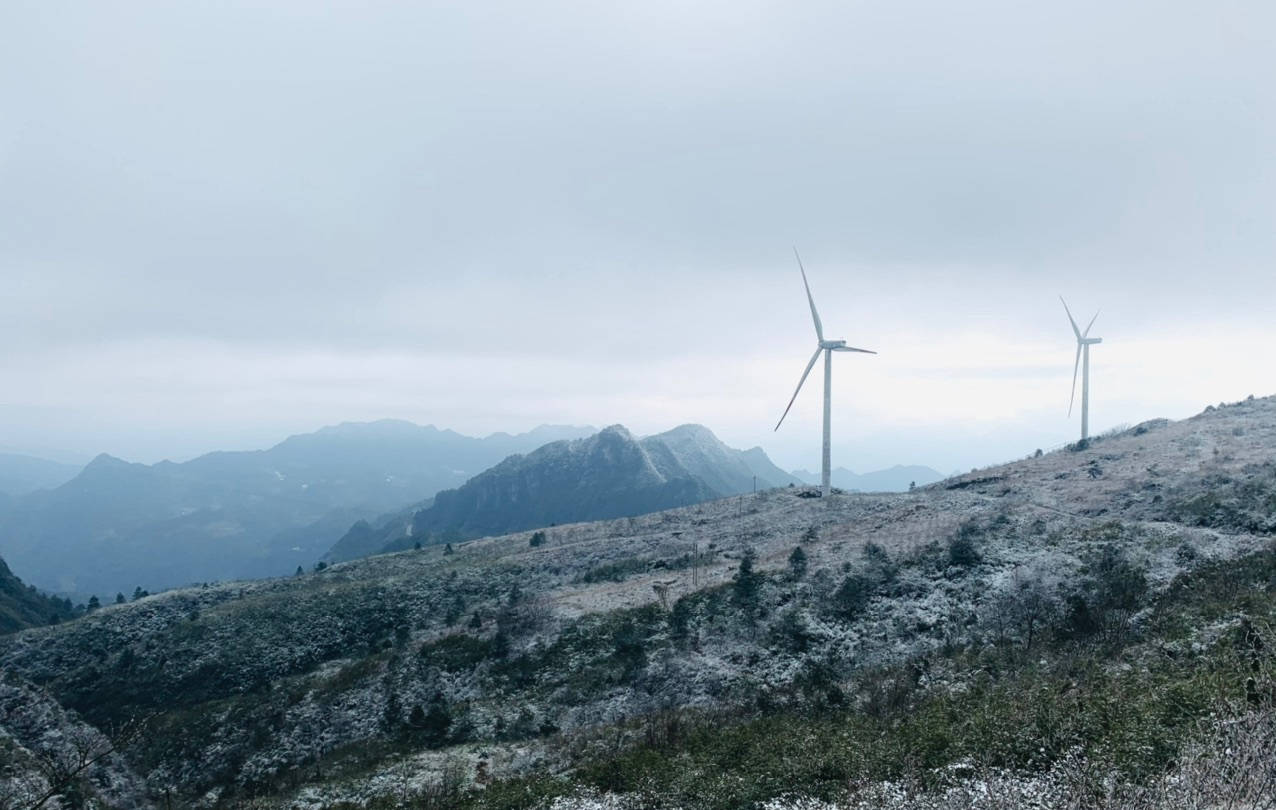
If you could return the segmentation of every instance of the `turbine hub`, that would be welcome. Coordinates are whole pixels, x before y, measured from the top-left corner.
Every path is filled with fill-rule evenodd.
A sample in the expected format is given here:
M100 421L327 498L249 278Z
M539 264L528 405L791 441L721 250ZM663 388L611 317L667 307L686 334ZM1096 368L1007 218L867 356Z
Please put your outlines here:
M846 346L846 340L823 340L819 342L820 349L832 349Z

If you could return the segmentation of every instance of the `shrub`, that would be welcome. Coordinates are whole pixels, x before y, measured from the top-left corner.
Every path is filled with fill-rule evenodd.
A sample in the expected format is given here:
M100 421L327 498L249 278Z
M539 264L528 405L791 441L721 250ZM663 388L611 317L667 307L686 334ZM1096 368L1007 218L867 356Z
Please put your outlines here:
M630 618L625 618L613 633L613 657L623 666L623 680L629 681L645 668L647 661L643 636L636 623Z
M975 539L978 535L978 528L970 521L961 526L958 530L950 539L948 545L948 563L952 566L964 568L976 565L981 561L981 557L975 545Z
M858 617L867 606L873 596L876 589L875 583L868 577L861 573L853 573L844 578L832 596L833 612L838 616L846 620L852 620Z

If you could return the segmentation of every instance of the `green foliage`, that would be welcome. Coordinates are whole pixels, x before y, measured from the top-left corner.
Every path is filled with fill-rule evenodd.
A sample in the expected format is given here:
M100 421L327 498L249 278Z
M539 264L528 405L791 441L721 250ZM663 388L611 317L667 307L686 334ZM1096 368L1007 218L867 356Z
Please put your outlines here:
M807 651L810 647L814 637L799 610L792 608L782 612L771 628L770 635L772 644L783 649L790 654L798 655Z
M590 584L608 581L620 582L636 573L648 571L649 561L643 558L631 557L594 567L582 575L578 581Z
M976 547L976 540L980 533L978 526L972 522L968 521L960 526L957 532L950 537L947 548L947 560L949 565L961 568L970 567L978 564L982 559Z
M669 626L670 638L677 646L684 646L690 635L690 626L693 610L693 600L686 595L677 599L674 604L669 616Z
M861 554L866 575L879 586L892 582L898 574L898 567L883 547L871 541L865 544Z
M471 669L494 653L493 642L463 633L459 633L446 636L420 648L419 655L427 662L449 672L459 672Z
M529 540L529 546L533 548L543 546L547 540L546 535L544 531L536 531L531 536Z
M762 576L754 570L756 555L752 549L746 549L741 557L739 565L733 579L732 592L733 601L745 616L751 619L755 616L759 607Z
M788 567L791 578L795 580L799 580L803 578L807 572L809 563L807 555L799 545L793 549L788 558Z
M865 698L861 708L841 705L837 676L828 662L808 660L794 683L796 706L758 713L742 709L709 713L677 711L659 722L677 733L642 734L634 747L582 760L569 780L529 779L499 783L466 799L472 808L515 807L514 796L549 798L570 792L574 784L631 795L654 806L712 810L755 806L788 793L836 802L848 785L894 778L932 787L946 781L951 764L1037 772L1077 752L1090 769L1139 782L1157 777L1174 763L1182 745L1197 733L1198 721L1215 711L1243 711L1247 700L1246 680L1257 667L1264 684L1272 683L1274 659L1253 628L1276 621L1276 552L1268 551L1237 561L1205 565L1180 578L1152 604L1147 637L1099 644L1084 639L1044 645L1033 656L1007 656L995 649L954 649L941 666L946 672L960 673L962 689L926 689L920 677L925 661L868 669L856 678L855 693ZM1138 586L1139 572L1122 556L1100 548L1093 562L1113 571L1092 570L1091 600L1109 610L1149 604ZM1256 617L1195 656L1169 656L1155 652L1168 636L1239 611ZM773 630L797 628L797 613L785 611ZM1251 687L1248 693L1268 701L1262 688Z
M10 571L3 559L0 559L0 635L29 627L59 623L76 615L75 610L69 601L45 595L32 586L26 585Z
M862 613L876 592L876 583L869 577L861 573L853 573L846 576L832 595L831 609L834 615L848 621L858 618Z
M449 729L453 726L453 717L442 693L437 691L429 702L427 709L423 709L419 704L414 706L409 715L407 724L412 733L426 746L432 748L440 747L447 742Z
M1219 475L1206 480L1204 491L1177 490L1168 500L1166 510L1170 519L1190 525L1203 526L1233 531L1241 531L1263 534L1276 534L1276 462L1270 462L1246 467L1239 476Z
M623 680L630 681L638 673L644 669L647 663L647 659L642 632L632 619L626 618L613 632L614 657L623 668Z

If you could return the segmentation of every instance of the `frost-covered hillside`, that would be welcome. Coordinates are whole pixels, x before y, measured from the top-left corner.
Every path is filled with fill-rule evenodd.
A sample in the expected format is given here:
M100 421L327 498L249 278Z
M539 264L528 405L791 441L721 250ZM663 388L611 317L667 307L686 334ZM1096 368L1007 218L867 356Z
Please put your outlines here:
M1076 704L1053 719L1056 737L971 748L1003 756L1005 768L1054 767L1072 746L1131 768L1153 768L1176 749L1136 735L1116 748L1084 748L1131 721L1095 716L1083 696L1096 694L1096 706L1149 699L1155 690L1113 685L1076 661L1096 649L1128 680L1222 654L1218 645L1262 636L1265 606L1245 619L1197 601L1215 592L1257 588L1249 604L1266 606L1267 573L1242 574L1235 589L1207 585L1221 561L1239 560L1237 571L1261 572L1276 528L1276 400L1269 398L1215 408L1184 422L1155 421L1072 448L970 473L906 493L815 498L806 488L784 487L631 518L568 525L358 560L295 577L182 590L106 608L77 621L0 638L0 663L100 728L149 716L149 732L126 748L127 759L155 793L224 806L252 796L265 805L448 801L493 807L524 807L584 784L596 792L665 797L666 806L745 806L796 785L828 799L855 780L916 773L960 761L972 726L957 719L998 706L1048 706L1060 694ZM923 759L873 760L856 734L875 735L880 753L931 711ZM1169 741L1204 705L1184 693L1149 710ZM773 739L774 769L751 765L750 723L777 723L793 717ZM1016 686L1025 673L1041 673L1051 696ZM795 747L805 733L829 754L815 761ZM1175 670L1164 681L1194 684L1195 670ZM722 762L751 770L712 781ZM836 733L801 718L840 717ZM1255 669L1254 700L1262 701L1267 676ZM734 755L712 748L714 739L736 739ZM1004 700L978 703L989 690L1007 689ZM697 737L701 720L721 733Z

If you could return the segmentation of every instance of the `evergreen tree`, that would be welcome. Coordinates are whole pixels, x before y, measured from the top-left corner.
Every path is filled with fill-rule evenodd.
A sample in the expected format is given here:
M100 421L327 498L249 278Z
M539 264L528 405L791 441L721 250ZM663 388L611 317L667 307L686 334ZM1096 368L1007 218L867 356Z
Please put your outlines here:
M304 570L302 566L300 564L295 571L295 576L300 576L304 574Z
M790 573L793 579L800 580L806 574L808 567L808 558L806 554L800 546L793 549L788 559L788 564Z
M132 597L133 601L138 601L146 595L140 586L137 586L134 592Z
M122 604L126 602L126 599L122 592L117 592L115 599L115 604Z
M752 549L746 549L741 558L739 566L734 578L733 589L733 596L736 603L747 616L752 618L758 607L761 584L761 576L754 571L755 553Z
M91 612L97 610L101 605L99 599L96 595L93 595L88 602L87 607L87 611Z
M452 718L445 699L441 692L436 692L429 702L428 709L422 709L420 705L414 706L409 717L409 725L418 732L427 746L432 747L442 746L447 740L447 733L452 724Z
M454 553L453 545L450 542L445 544L443 552L444 555L450 555Z

